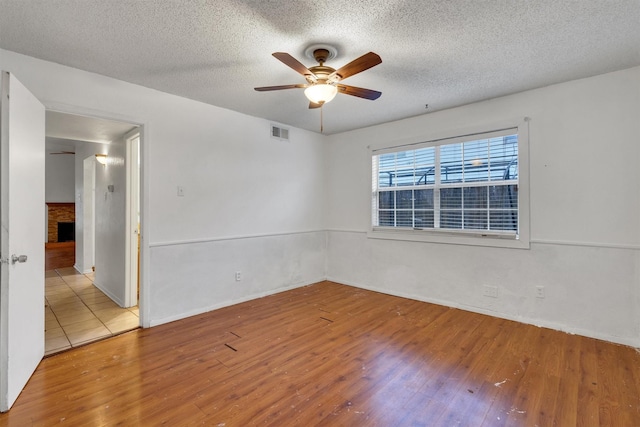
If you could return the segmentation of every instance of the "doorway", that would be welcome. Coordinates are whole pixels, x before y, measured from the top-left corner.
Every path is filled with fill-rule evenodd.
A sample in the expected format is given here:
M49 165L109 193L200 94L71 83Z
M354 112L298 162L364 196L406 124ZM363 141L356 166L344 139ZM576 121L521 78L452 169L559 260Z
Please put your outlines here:
M129 281L133 273L125 276L123 272L133 266L138 278L139 228L139 202L135 204L136 233L133 237L123 226L129 219L113 217L130 200L139 200L140 190L139 146L141 141L141 127L134 124L72 114L47 111L47 137L65 138L73 144L76 176L74 190L77 232L76 260L73 265L46 272L45 285L45 354L52 354L139 327L138 292L138 279L134 282L135 289L131 291ZM129 147L131 137L135 137L136 155L132 157ZM104 155L105 163L98 163L97 155ZM111 129L112 134L105 139L105 129ZM128 253L135 246L135 256ZM99 138L92 133L99 129ZM130 195L131 191L136 195L133 199Z

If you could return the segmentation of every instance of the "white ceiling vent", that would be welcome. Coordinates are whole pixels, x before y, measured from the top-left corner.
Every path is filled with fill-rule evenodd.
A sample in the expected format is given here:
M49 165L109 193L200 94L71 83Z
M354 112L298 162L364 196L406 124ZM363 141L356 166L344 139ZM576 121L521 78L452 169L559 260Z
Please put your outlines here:
M271 137L283 140L289 140L289 129L280 127L272 124L271 127Z

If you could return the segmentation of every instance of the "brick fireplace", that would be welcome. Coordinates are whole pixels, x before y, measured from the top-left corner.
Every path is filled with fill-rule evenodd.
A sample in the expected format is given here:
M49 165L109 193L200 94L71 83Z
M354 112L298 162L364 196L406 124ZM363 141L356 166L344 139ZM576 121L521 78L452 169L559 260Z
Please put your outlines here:
M66 241L75 241L75 203L47 203L48 217L48 242L51 243Z

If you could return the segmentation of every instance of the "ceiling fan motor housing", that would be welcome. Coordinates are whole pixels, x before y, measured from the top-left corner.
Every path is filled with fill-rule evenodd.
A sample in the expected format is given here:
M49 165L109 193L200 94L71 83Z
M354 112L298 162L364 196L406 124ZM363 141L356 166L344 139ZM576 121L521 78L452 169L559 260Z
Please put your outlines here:
M315 83L316 81L319 83L326 83L328 78L328 77L336 70L330 67L322 65L311 67L309 69L318 80L314 80L312 76L306 78L309 83Z
M316 49L313 54L316 61L320 63L321 65L325 62L326 62L329 56L329 51L326 49Z

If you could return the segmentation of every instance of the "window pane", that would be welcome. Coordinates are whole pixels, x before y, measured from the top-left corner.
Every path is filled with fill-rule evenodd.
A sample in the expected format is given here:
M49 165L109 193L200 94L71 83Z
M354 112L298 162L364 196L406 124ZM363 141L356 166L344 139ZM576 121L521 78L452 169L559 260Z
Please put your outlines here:
M397 211L396 214L396 226L399 227L413 227L413 218L412 211Z
M415 185L433 185L435 182L435 166L430 166L426 167L420 167L416 169L415 174Z
M429 147L415 150L415 185L435 184L435 147Z
M426 147L428 148L423 148L415 150L415 162L416 166L431 166L435 165L435 147Z
M462 229L462 212L458 210L456 211L445 210L441 210L440 223L440 228L451 229Z
M395 224L395 216L394 211L384 211L380 210L378 215L379 219L379 226L394 226Z
M509 210L505 211L490 211L490 230L504 230L517 231L518 217L517 210Z
M383 192L379 192L378 198L379 204L379 209L394 209L395 207L395 192L391 191L385 191Z
M434 209L434 203L433 199L434 191L433 189L427 189L423 190L414 190L414 209Z
M418 228L434 228L434 210L416 210L414 216L415 223L414 226Z
M379 188L390 187L394 185L394 181L395 173L391 171L380 171L378 175L378 186Z
M462 188L447 188L440 190L440 207L443 209L449 208L453 208L462 209Z
M517 135L513 135L502 137L489 139L489 147L491 163L491 180L500 180L517 179L517 160L518 152Z
M473 211L465 210L464 215L464 229L474 229L487 230L487 211Z
M407 169L412 169L414 164L414 150L398 152L396 154L396 166L398 170Z
M378 156L379 160L379 170L395 170L395 162L396 154L394 153L390 153L388 154L383 154Z
M518 205L518 198L517 185L504 185L500 186L493 186L489 187L489 191L490 209L517 209Z
M414 181L414 171L412 167L410 168L405 168L401 169L399 168L396 174L396 186L409 186L413 185Z
M464 181L466 182L489 181L489 173L488 140L477 140L477 141L464 142Z
M397 209L413 209L413 190L404 190L402 191L396 191L396 205Z
M486 209L487 205L487 187L464 187L464 209Z
M445 145L440 147L441 165L441 183L451 183L462 182L462 144L451 144L449 145Z

